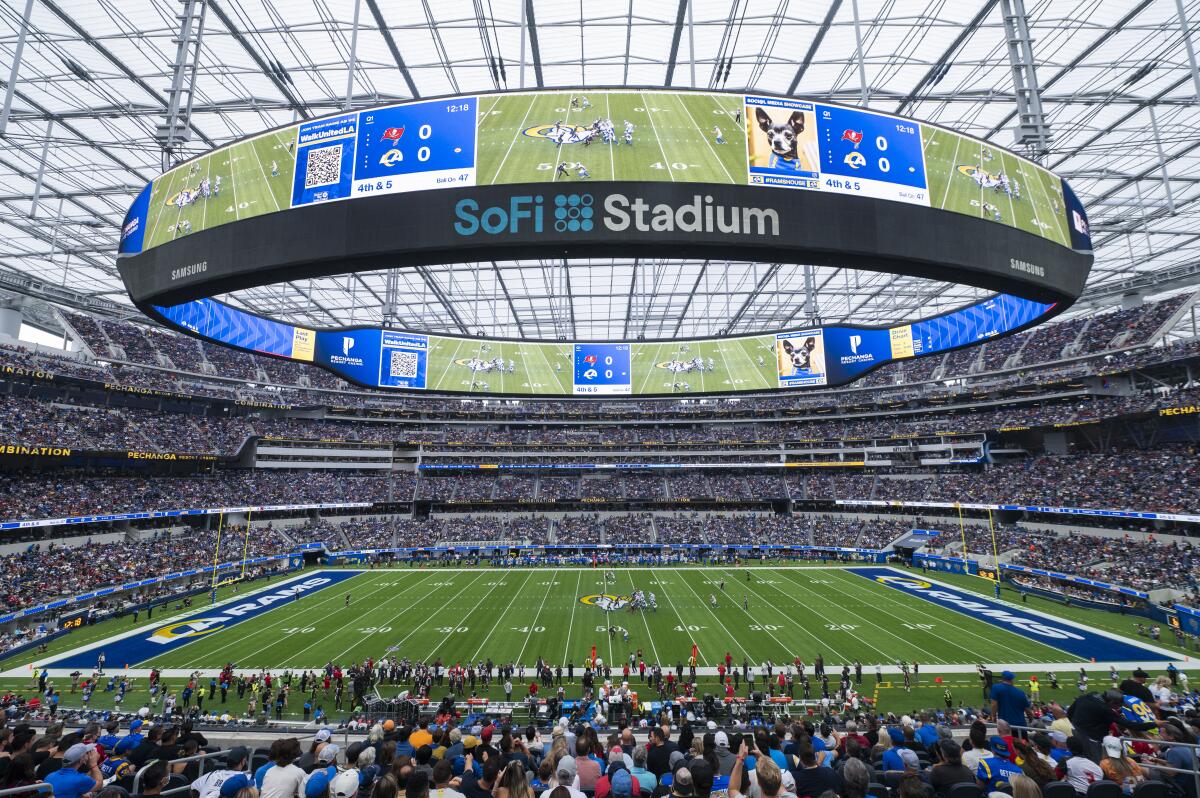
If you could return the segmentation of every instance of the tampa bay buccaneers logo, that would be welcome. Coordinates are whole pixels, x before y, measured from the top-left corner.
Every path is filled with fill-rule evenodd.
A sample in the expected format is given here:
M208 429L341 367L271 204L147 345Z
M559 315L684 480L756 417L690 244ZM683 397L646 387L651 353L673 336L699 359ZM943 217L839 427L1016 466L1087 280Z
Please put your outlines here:
M580 602L607 611L617 610L626 607L633 598L630 596L624 596L609 594L592 594L580 597Z

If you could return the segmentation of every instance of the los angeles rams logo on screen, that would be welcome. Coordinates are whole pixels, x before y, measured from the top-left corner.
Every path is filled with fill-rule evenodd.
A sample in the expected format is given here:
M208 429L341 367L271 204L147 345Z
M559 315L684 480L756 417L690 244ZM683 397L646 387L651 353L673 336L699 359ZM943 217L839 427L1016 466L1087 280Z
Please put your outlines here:
M538 138L548 139L558 145L575 144L586 142L593 135L591 130L578 125L546 124L540 124L522 130L523 135Z
M612 611L627 607L633 597L629 596L624 596L609 594L593 594L583 596L579 599L581 603L599 608L606 611Z

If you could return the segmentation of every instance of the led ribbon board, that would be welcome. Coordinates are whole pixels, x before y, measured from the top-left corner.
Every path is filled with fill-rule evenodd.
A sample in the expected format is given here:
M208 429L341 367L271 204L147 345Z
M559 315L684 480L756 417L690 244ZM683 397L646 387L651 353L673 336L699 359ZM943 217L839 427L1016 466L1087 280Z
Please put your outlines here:
M309 120L227 145L174 168L145 187L127 214L117 262L129 295L142 310L177 328L229 346L319 365L361 385L394 389L567 396L624 396L769 390L842 385L887 362L946 351L1020 330L1068 307L1082 291L1092 260L1086 213L1065 181L1042 167L993 145L927 123L825 103L759 95L621 89L473 95L399 104ZM482 260L615 256L813 263L905 274L987 288L999 295L957 311L889 329L848 324L691 341L522 341L471 339L379 328L316 330L256 316L209 298L247 287L366 269Z

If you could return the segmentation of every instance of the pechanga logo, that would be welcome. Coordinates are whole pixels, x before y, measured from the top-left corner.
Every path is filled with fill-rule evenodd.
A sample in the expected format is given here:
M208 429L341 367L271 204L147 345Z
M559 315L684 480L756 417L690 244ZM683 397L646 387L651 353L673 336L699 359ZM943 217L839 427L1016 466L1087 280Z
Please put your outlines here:
M350 351L355 346L355 341L352 337L344 336L342 340L342 354L348 356Z
M196 637L210 634L223 628L227 623L235 621L246 615L254 614L275 603L294 599L296 594L309 592L334 581L326 577L313 577L298 583L258 597L252 600L224 609L220 615L191 619L159 628L146 639L150 642L164 645L181 638Z
M595 606L607 612L620 609L626 607L632 600L632 596L623 596L608 594L593 594L580 597L580 602L590 606Z
M356 343L355 339L350 336L342 336L342 355L334 354L329 355L329 362L332 364L355 367L364 367L364 361L362 357L349 355Z
M603 214L598 221L610 232L624 232L631 229L641 232L725 233L739 235L778 236L780 228L779 213L773 208L717 205L711 195L694 195L691 202L677 206L661 203L651 205L640 197L631 198L623 194L608 194L603 201ZM456 203L454 229L460 236L470 236L482 231L488 235L531 233L540 234L547 230L543 195L513 195L507 204L481 208L477 200L463 199ZM554 197L554 230L559 233L588 232L596 226L595 200L591 194L561 194Z
M852 354L858 355L858 348L862 341L862 337L859 335L850 335L849 341L851 348Z
M1048 639L1085 641L1085 638L1072 632L1045 624L1031 618L1013 614L999 606L978 601L940 588L935 589L932 583L903 576L877 575L875 581L890 586L915 592L931 599L945 603L957 608L1001 623L1010 625L1024 632Z
M861 335L853 334L846 338L852 354L839 356L839 362L843 365L847 365L867 363L871 363L875 361L876 357L874 353L865 351L860 353L859 348L862 344L863 340Z

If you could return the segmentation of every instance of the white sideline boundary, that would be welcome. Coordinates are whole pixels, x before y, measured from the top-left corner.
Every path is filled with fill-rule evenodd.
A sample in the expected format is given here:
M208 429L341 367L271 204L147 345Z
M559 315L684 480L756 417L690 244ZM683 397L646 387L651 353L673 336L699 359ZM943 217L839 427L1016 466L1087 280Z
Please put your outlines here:
M546 566L535 567L491 568L438 567L420 568L323 568L302 571L296 576L266 585L248 593L233 595L214 604L203 604L186 611L165 617L157 622L141 624L119 633L52 655L55 660L88 652L196 615L211 612L213 608L241 602L259 594L283 588L295 581L328 572L352 572L356 576L371 573L465 573L494 571L546 571ZM1179 653L1067 619L990 596L983 596L988 600L1017 611L1165 655L1179 670L1200 671L1200 660L1187 657L1175 659ZM1081 666L1092 673L1107 672L1111 666L1123 672L1143 666L1143 662L1129 661L1088 662L1081 659L1062 662L1036 663L986 663L995 672L1010 670L1019 673L1058 671L1062 683L1070 683ZM866 563L849 565L779 566L748 566L731 572L807 571L828 570L851 571L855 568L884 568L906 578L922 580L947 590L973 595L971 591L940 581L926 574ZM976 674L975 664L925 664L925 674ZM220 675L220 669L198 669L169 668L159 670L164 678L191 677L194 673L206 678ZM105 674L147 679L152 669L111 667ZM612 567L596 566L592 571L635 572L659 572L661 568L642 566ZM33 678L35 671L28 665L0 672L0 678ZM875 663L863 662L863 687L874 685ZM72 668L48 668L50 678L69 678ZM717 676L717 667L705 666L696 668L698 677ZM854 664L826 662L826 672L834 676L839 675L843 665ZM886 676L900 675L901 670L896 664L884 664L881 672ZM673 571L710 571L708 567L692 566L669 567ZM761 663L752 664L757 680L760 676ZM1155 667L1166 668L1168 661L1154 663ZM590 567L580 566L579 572L586 572ZM630 684L642 683L634 676ZM811 662L805 665L811 675ZM777 668L789 663L776 663Z

